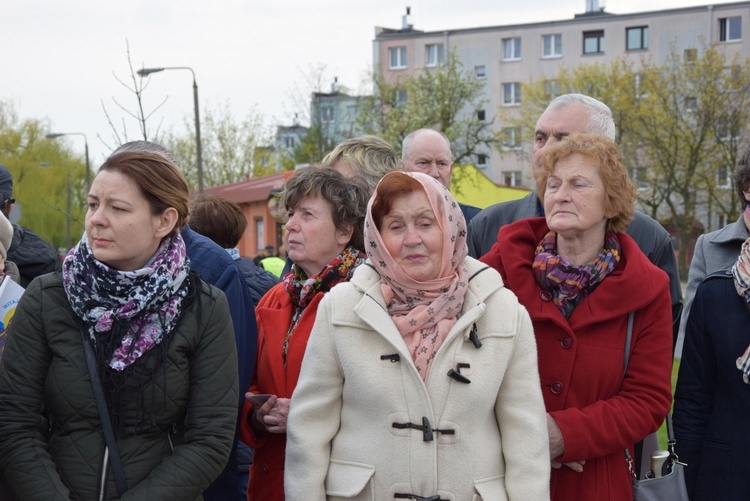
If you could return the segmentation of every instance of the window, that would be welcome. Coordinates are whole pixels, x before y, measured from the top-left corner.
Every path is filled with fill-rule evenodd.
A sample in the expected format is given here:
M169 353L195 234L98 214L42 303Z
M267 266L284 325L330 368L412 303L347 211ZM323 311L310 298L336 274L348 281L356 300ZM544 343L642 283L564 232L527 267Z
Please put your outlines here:
M487 163L487 156L484 154L478 154L477 157L477 166L480 167L486 167Z
M722 42L729 42L741 40L741 19L740 15L735 17L721 18L719 20L719 40Z
M406 68L406 47L390 47L389 50L390 69L402 69Z
M641 98L646 97L647 93L646 95L644 84L644 75L641 73L636 73L634 77L634 93L637 98Z
M264 242L265 242L264 231L264 221L262 217L254 217L254 221L256 241L257 246L259 251L261 250Z
M407 91L403 89L400 89L396 91L396 101L397 105L405 105L407 101Z
M332 122L334 119L334 108L330 106L325 106L320 108L321 120L321 121L325 123L328 122Z
M553 79L549 80L544 80L543 84L544 86L545 93L548 99L551 100L560 95L559 84L557 80Z
M294 137L288 136L284 138L284 145L286 149L290 149L294 148L295 144L295 142Z
M425 58L427 67L433 67L444 64L444 44L427 44L426 47L426 53Z
M686 112L690 112L694 111L697 107L697 98L692 96L684 97L685 109Z
M717 171L717 188L732 188L732 168L728 166L720 166Z
M356 106L352 105L348 105L346 108L347 116L347 121L350 122L354 122L356 117Z
M562 57L562 34L552 34L550 35L543 35L543 57L545 58Z
M695 48L689 48L684 50L684 57L685 63L692 63L696 61L697 57L697 49Z
M521 37L515 37L513 38L507 38L502 40L503 46L503 60L506 61L518 60L521 59Z
M502 147L504 150L517 149L521 148L521 136L519 127L507 127L502 130L501 139L502 137Z
M716 120L716 137L718 141L723 142L727 142L732 140L736 138L736 137L733 131L733 123L728 119L724 118Z
M481 122L484 122L486 119L486 115L485 110L478 110L477 113L477 120Z
M507 186L522 186L522 180L521 171L507 171L502 173L503 184Z
M478 65L474 67L476 77L482 79L486 77L486 69L484 65Z
M598 30L596 31L583 32L583 54L599 54L604 53L604 30Z
M503 105L509 106L512 105L519 105L520 101L521 85L517 81L512 83L502 83L503 91Z
M648 49L648 26L643 26L641 27L626 28L626 50L643 50Z

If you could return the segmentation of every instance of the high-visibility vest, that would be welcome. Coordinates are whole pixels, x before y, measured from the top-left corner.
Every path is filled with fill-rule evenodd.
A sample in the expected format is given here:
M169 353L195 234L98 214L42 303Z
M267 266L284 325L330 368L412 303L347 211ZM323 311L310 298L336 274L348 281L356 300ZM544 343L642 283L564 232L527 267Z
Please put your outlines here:
M285 266L285 261L281 258L274 256L273 256L262 259L260 262L260 267L274 274L275 276L280 277Z

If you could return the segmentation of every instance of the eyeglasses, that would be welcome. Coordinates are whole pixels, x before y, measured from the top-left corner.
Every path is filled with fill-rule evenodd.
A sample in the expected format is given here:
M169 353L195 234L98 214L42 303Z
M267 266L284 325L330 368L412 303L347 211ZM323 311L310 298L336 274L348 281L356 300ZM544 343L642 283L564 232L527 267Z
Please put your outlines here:
M13 198L3 199L0 205L0 209L2 209L6 207L7 205L14 204L16 200Z

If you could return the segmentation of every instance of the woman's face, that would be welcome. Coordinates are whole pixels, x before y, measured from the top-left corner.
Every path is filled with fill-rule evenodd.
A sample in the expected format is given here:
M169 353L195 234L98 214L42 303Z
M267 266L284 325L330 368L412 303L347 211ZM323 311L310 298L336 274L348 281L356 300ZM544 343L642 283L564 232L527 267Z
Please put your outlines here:
M592 158L576 153L557 162L552 173L547 180L544 201L545 216L550 229L567 238L575 237L590 231L596 231L604 234L607 220L605 207L606 199L606 191L597 162Z
M383 217L380 230L381 236L387 250L392 257L400 266L406 275L419 282L424 282L437 278L440 272L442 255L443 235L425 192L418 190L394 199L390 212Z
M136 184L126 175L113 171L101 171L96 175L88 195L88 209L85 220L85 226L88 243L96 259L115 269L122 271L130 271L142 268L155 253L163 237L169 234L176 224L177 214L175 209L170 208L161 215L152 215L150 205L142 195Z
M320 196L312 196L302 199L294 209L289 211L286 225L287 255L295 264L299 265L308 277L317 274L329 263L344 250L351 238L353 229L346 231L339 230L335 227L332 216L332 208L329 202Z

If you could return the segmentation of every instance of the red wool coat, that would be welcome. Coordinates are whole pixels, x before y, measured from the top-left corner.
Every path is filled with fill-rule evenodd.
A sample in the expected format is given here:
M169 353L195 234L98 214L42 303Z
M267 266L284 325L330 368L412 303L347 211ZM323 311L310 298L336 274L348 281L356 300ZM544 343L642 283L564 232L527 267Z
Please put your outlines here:
M538 348L540 379L546 408L560 426L566 450L558 462L586 461L582 473L577 473L565 466L551 471L551 500L556 501L632 500L631 476L628 472L624 451L648 434L658 429L671 405L672 323L668 276L652 264L627 234L618 234L622 252L618 266L566 319L551 300L551 295L536 282L532 269L536 247L549 230L543 217L517 221L500 229L496 245L480 260L499 270L507 287L516 294L531 316ZM624 350L629 312L635 312L631 352L626 374L623 379Z
M258 344L255 370L249 390L253 393L275 394L280 398L290 398L296 386L308 339L315 320L318 304L324 295L322 292L317 294L304 311L289 342L285 368L282 356L282 347L286 333L291 321L294 306L282 282L273 287L261 300L255 310L258 328ZM242 407L240 434L242 441L254 448L253 464L250 469L250 480L247 491L249 500L284 500L284 463L286 443L286 434L277 434L267 433L257 437L248 424L248 417L253 408L247 400Z

